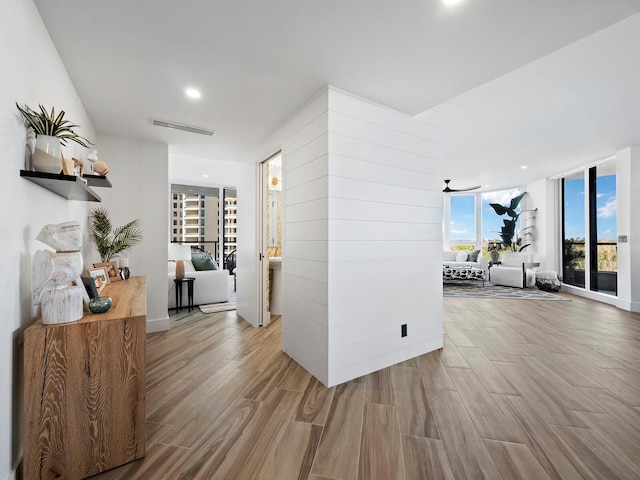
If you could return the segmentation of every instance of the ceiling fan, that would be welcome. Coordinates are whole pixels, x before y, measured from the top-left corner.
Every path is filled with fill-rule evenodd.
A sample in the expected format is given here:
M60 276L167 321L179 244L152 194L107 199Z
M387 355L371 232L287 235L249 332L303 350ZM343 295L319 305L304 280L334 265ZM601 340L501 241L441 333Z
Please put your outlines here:
M462 189L452 189L449 187L450 179L446 179L445 181L444 179L445 184L445 188L443 190L444 193L458 192L462 192L474 190L480 188L480 185L468 188Z

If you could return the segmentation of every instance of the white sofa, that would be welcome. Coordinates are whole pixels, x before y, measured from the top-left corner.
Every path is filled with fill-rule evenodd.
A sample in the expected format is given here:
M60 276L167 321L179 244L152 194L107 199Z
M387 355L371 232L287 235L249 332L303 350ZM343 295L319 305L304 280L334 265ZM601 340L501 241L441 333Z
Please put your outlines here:
M535 285L535 270L539 265L539 263L534 263L532 255L522 252L506 252L502 254L501 266L492 266L489 272L489 280L491 284L521 288L526 288Z
M443 266L456 267L473 267L482 269L486 274L489 270L488 265L488 261L479 251L475 261L469 261L469 251L443 251Z
M194 305L202 305L229 301L229 294L230 276L228 271L224 269L196 271L191 261L185 259L185 277L191 277L196 279L194 283ZM176 308L175 287L175 273L176 263L173 261L168 261L168 295L169 309ZM187 304L187 286L182 284L183 291L182 302L184 308Z

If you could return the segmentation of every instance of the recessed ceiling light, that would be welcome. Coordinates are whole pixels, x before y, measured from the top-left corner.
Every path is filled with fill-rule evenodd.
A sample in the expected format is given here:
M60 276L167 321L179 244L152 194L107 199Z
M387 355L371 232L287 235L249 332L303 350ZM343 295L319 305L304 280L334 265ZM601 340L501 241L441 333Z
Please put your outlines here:
M490 185L489 184L485 184L484 187L489 187Z
M189 98L198 99L202 96L200 91L195 88L191 87L185 89L185 93Z
M202 177L204 178L208 178L208 174L203 174Z
M525 165L523 165L522 167L521 165L521 169L526 169L529 167Z
M447 6L453 6L463 2L463 0L442 0L443 4Z

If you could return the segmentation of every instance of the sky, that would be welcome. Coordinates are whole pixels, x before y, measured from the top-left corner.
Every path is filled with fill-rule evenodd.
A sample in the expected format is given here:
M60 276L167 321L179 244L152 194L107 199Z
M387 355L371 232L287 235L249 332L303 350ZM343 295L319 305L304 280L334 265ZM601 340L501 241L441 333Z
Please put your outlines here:
M616 194L615 175L598 176L597 183L597 204L598 240L615 240L617 236L616 229ZM565 230L567 238L585 238L584 206L585 198L584 179L574 180L565 180L566 223ZM475 195L451 195L451 223L450 238L454 241L468 240L475 241L475 211L474 207ZM482 240L498 239L500 229L506 216L498 216L489 204L496 203L503 205L508 205L511 198L519 194L519 189L484 193L481 208L482 220ZM521 202L521 206L526 204L526 198ZM527 211L521 215L527 215Z
M597 176L596 198L598 239L615 241L617 237L616 222L616 192L615 175ZM585 238L586 234L585 229L584 209L585 201L585 185L584 178L572 180L565 180L565 238Z

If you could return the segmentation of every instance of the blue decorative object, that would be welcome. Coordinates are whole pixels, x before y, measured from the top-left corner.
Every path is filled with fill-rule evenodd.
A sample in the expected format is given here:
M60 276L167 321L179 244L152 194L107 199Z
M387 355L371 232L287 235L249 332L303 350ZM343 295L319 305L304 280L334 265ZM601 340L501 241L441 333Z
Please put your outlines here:
M90 300L89 305L89 309L94 313L103 313L108 311L112 305L112 301L111 297L98 297Z

